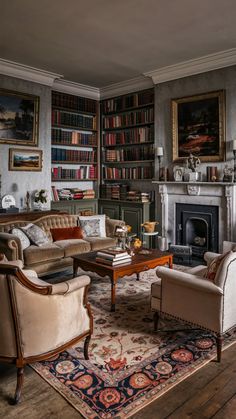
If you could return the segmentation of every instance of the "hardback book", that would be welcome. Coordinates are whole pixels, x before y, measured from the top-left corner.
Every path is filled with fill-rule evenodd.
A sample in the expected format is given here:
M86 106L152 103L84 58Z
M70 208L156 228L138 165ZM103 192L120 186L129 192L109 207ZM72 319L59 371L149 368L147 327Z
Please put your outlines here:
M108 260L115 261L121 260L129 256L129 255L126 251L126 254L116 255L112 255L106 254L101 251L102 252L97 252L97 257Z
M131 256L126 256L128 257L118 260L111 260L99 257L96 257L96 262L102 263L111 266L124 265L131 262L132 260Z
M112 250L111 251L107 249L103 249L103 250L97 252L97 256L101 257L105 257L109 259L115 259L126 256L129 256L128 252L122 249L122 250L117 252Z

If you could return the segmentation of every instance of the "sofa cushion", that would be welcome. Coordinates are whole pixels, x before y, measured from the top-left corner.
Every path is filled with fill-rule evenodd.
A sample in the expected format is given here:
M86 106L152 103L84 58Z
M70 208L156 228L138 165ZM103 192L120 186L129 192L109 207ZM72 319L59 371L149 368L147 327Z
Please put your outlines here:
M37 263L41 263L45 261L47 261L59 259L64 257L64 250L52 243L48 243L39 247L34 245L32 245L23 251L24 257L25 265L31 265Z
M52 235L53 241L65 240L70 239L83 239L83 235L82 228L77 226L75 227L58 228L54 228L50 230Z
M85 240L90 243L91 247L91 251L94 251L107 248L108 247L114 246L116 243L116 239L108 237L86 237Z
M68 240L61 240L54 243L63 251L65 257L73 256L81 253L85 253L91 251L91 248L90 243L87 242L87 241L80 239L72 239Z
M96 225L98 230L94 236L105 237L106 237L106 216L104 215L96 215L92 216L79 216L79 223L82 227L84 230L84 226L91 225ZM92 220L96 220L98 222L92 222ZM88 236L87 232L85 231L87 235Z
M96 219L92 219L94 220L80 220L80 225L82 229L84 237L100 237L100 220Z
M12 228L14 229L10 230L10 233L18 237L21 243L22 250L23 250L30 246L30 241L26 234L20 229L18 228Z
M215 283L215 279L217 275L218 270L220 266L229 255L233 253L234 252L230 251L222 255L218 256L212 260L207 268L204 277L205 275L205 278Z
M32 243L36 245L37 246L41 246L47 243L49 243L49 240L45 232L38 226L32 223L31 223L22 228L23 232L25 233Z

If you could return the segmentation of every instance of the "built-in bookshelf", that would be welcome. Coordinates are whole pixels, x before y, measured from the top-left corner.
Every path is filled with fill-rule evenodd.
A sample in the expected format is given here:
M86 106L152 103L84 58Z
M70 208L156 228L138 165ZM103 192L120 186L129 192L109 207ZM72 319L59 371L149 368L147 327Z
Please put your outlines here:
M52 122L51 141L52 147L51 151L52 161L52 187L54 192L51 197L55 200L55 196L59 196L61 200L67 194L55 194L55 189L82 190L95 190L94 196L98 197L98 128L97 124L98 118L98 102L94 100L56 91L52 91ZM76 199L82 199L87 194L77 194L80 198ZM70 185L71 181L74 184Z
M147 90L120 96L102 101L101 107L102 121L102 152L101 156L102 166L102 183L109 181L120 181L151 180L154 175L154 89L148 89Z

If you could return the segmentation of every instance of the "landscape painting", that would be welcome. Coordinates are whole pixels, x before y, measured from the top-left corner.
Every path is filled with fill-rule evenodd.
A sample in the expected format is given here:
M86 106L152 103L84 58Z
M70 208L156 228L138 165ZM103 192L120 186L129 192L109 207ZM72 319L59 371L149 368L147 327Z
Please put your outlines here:
M41 171L42 169L42 150L26 149L9 149L9 170L14 171Z
M38 124L39 102L39 98L36 96L0 89L0 143L7 143L33 146L37 146L38 142Z
M173 160L177 160L188 157L190 153L200 158L201 161L224 161L225 127L225 110L224 91L219 91L178 99L172 100L172 114L173 136Z

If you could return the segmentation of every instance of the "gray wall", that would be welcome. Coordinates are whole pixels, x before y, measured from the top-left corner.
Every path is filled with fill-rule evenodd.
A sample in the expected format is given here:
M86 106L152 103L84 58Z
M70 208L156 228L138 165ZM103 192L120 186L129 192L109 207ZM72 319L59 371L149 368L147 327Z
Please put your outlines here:
M224 89L226 98L226 160L229 165L233 165L233 154L231 149L231 140L236 138L236 66L230 67L180 79L160 84L155 87L155 133L156 145L163 145L164 151L163 165L167 166L171 169L173 165L179 163L172 163L172 132L171 109L171 99L179 98ZM227 162L217 163L202 163L198 170L205 174L206 172L206 166L218 166L218 171L221 177L223 176L223 168Z
M39 124L39 137L37 149L43 150L43 167L41 172L8 171L9 148L29 148L29 147L10 144L4 144L0 143L0 173L2 177L2 189L1 194L11 194L15 197L17 206L21 207L21 203L25 204L25 197L27 190L33 195L35 190L44 188L51 192L51 149L50 145L51 129L51 89L50 87L31 82L26 81L16 78L0 75L0 87L3 88L14 91L36 95L40 97ZM13 184L18 184L18 192L13 191ZM50 201L48 205L50 208Z

